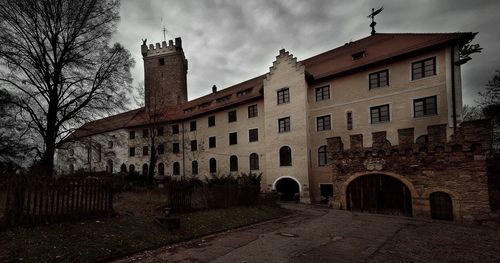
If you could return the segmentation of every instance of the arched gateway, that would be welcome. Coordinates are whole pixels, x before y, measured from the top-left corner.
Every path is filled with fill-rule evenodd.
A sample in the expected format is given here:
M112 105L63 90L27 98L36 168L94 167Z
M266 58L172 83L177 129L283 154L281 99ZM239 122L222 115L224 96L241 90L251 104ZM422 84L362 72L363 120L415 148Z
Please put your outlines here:
M287 177L283 177L278 179L275 183L275 189L280 195L280 200L283 201L299 201L300 199L300 188L299 183L295 180L291 178Z
M397 215L408 216L412 216L412 195L406 184L394 177L382 174L366 174L356 178L349 183L346 190L346 206L347 210L373 213Z

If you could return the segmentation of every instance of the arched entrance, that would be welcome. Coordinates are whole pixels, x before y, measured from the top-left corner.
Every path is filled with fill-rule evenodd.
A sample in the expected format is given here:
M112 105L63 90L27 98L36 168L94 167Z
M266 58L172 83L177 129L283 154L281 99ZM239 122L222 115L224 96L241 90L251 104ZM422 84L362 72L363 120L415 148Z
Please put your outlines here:
M278 179L275 184L275 189L279 194L280 192L280 200L283 201L294 201L298 202L300 199L300 189L299 185L297 181L291 178L283 177L285 178Z
M431 218L433 219L453 221L453 209L452 200L449 194L448 194L444 192L434 192L430 194L430 198Z
M408 216L412 216L412 199L411 192L405 184L396 178L382 174L368 174L359 177L350 182L346 190L346 202L347 210L384 214Z

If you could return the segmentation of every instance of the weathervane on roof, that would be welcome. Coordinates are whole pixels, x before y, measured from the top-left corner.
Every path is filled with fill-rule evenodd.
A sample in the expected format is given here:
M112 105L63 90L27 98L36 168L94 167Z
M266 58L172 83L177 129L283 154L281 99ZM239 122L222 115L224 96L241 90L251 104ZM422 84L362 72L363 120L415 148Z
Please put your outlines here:
M375 28L376 22L374 21L374 17L380 13L382 10L383 12L383 6L376 10L373 7L371 13L371 14L367 17L372 19L370 26L372 28L371 35L374 35L376 33Z

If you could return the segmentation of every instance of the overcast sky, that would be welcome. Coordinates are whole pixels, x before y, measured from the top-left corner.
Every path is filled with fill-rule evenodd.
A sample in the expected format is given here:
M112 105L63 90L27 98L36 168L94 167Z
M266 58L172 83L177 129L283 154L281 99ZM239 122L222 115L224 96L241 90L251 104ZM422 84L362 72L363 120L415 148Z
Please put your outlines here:
M409 1L395 0L352 0L348 1L332 0L261 0L219 0L201 1L180 0L176 1L156 0L121 0L121 20L114 40L123 44L130 51L136 62L132 72L136 86L144 77L142 56L140 51L141 39L146 37L150 43L163 41L162 29L165 24L167 31L167 40L177 37L182 37L184 51L189 63L188 78L188 92L189 100L208 94L214 84L222 89L267 72L279 50L284 47L300 60L304 59L355 40L368 36L370 32L368 14L372 7L377 8L383 5L385 10L377 17L377 32L383 33L396 32L480 32L474 41L484 48L482 54L473 54L473 59L462 67L463 94L465 104L473 104L477 98L477 94L500 67L500 47L498 43L500 36L500 1L496 0L483 1L443 0L413 0Z

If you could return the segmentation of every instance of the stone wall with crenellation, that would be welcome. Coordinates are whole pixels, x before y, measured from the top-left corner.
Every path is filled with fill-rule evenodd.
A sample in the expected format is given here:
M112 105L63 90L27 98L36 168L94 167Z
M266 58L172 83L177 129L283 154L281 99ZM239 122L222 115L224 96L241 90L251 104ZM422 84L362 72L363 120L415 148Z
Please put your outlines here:
M443 192L448 194L452 200L454 221L468 223L489 220L491 209L488 188L487 162L490 155L491 129L489 119L480 121L464 122L447 141L447 125L434 125L428 127L427 139L416 144L412 128L398 129L399 145L391 145L387 142L385 132L374 132L371 138L373 142L372 147L362 147L363 135L351 135L349 144L345 146L340 137L334 137L327 139L329 151L332 162L334 193L331 203L334 208L343 209L347 208L346 191L349 183L358 177L369 174L380 174L394 177L406 185L411 192L413 216L423 218L431 218L430 203L430 194L434 192Z

